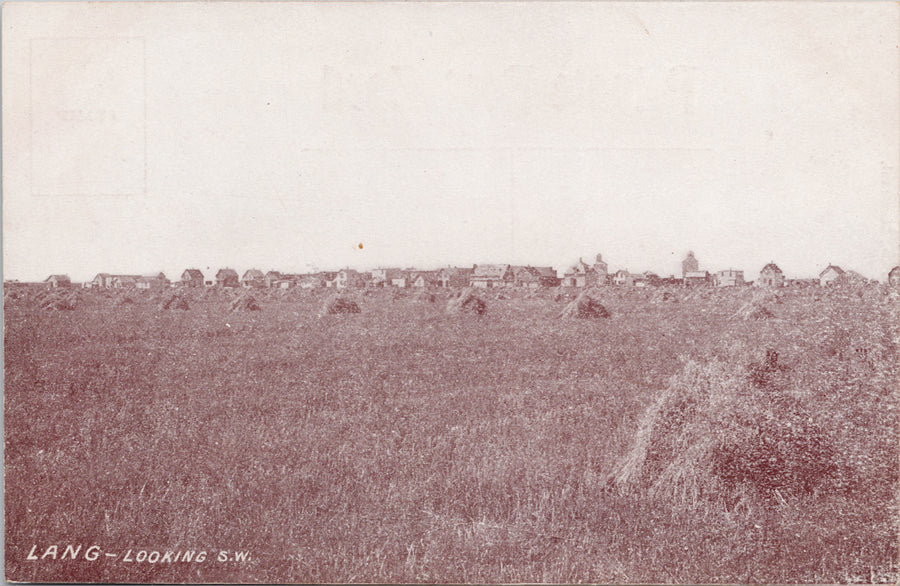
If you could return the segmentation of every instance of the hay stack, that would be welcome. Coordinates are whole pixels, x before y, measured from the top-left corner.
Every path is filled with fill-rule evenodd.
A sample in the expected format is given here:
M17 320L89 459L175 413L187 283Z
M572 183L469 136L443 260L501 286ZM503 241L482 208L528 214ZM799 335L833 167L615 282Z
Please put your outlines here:
M866 286L869 284L869 280L859 273L851 270L847 270L835 280L835 285L854 288L861 288Z
M813 421L813 416L785 391L785 380L776 362L777 354L767 354L765 361L741 367L716 360L703 364L690 360L644 416L631 448L608 479L609 485L624 494L633 491L694 506L701 501L734 503L746 497L767 499L808 493L815 489L836 490L843 484L848 465L840 462L834 443Z
M157 306L159 310L168 310L172 309L185 310L189 310L189 304L187 299L180 295L172 294L168 294L161 299ZM130 299L126 297L125 299Z
M251 294L248 293L234 299L231 303L231 311L257 311L261 309L259 304L255 297Z
M41 300L41 308L45 310L70 311L76 309L78 301L77 297L74 293L67 295L60 294L58 295L48 295Z
M672 291L666 290L661 292L661 294L658 298L660 302L668 302L677 303L678 299L676 295Z
M238 299L247 294L246 291L240 288L234 288L226 287L220 289L222 295L233 300Z
M610 315L609 311L601 304L594 299L585 291L581 294L573 301L568 304L558 316L560 318L596 319L603 318L608 318Z
M434 303L436 300L436 296L432 293L423 289L418 291L414 295L414 299L417 301L427 303Z
M462 291L459 296L454 298L449 301L446 309L450 313L471 313L477 315L483 315L486 311L486 303L475 295L474 289L470 287Z
M775 317L775 314L766 306L761 303L754 301L752 301L747 303L736 312L735 316L745 320L763 320Z
M356 301L348 297L337 294L333 294L326 299L319 313L320 317L326 315L356 314L361 312L360 308Z
M749 294L749 302L761 305L782 304L784 293L773 291L769 289L750 289L748 288L738 293L739 296L746 299Z
M45 301L60 298L61 294L55 291L45 290L39 290L33 297L34 301L38 303L43 305Z

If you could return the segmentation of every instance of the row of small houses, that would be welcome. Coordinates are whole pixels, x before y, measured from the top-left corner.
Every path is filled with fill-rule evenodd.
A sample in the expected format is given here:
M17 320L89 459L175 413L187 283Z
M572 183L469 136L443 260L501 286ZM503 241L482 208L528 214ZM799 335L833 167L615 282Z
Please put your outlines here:
M308 289L324 287L345 288L383 287L450 288L470 286L482 288L511 287L537 288L544 287L586 287L611 285L640 287L670 285L733 287L747 285L742 270L730 269L714 272L702 271L691 251L682 263L682 277L662 278L651 272L631 273L627 269L609 273L607 264L598 253L593 264L586 263L581 259L560 278L554 268L497 264L474 265L470 268L448 267L443 269L426 271L413 269L381 268L366 273L351 269L307 274L294 274L248 269L241 278L235 270L228 268L219 269L214 280L206 280L200 269L187 269L182 274L177 286L192 287L304 288ZM764 287L780 287L788 285L815 285L826 286L843 282L866 280L852 271L845 271L836 265L828 265L819 275L818 279L786 279L782 271L773 261L763 267L755 284ZM163 273L152 275L117 275L101 273L82 285L88 287L123 289L162 289L173 285ZM45 281L50 288L72 286L67 275L52 275ZM892 285L900 285L900 266L889 271L888 280Z
M186 269L176 285L187 287L260 288L309 288L420 287L464 287L469 285L478 287L511 286L534 287L542 286L551 287L561 284L556 271L549 267L524 267L508 265L476 265L471 268L448 267L444 269L427 271L413 269L385 268L375 269L370 272L363 272L348 268L338 271L307 274L294 274L271 271L265 273L257 269L246 270L242 277L232 268L219 269L214 280L206 280L200 269ZM151 275L118 275L101 273L81 286L89 288L126 289L161 289L174 285L163 273ZM51 288L72 286L71 281L67 275L52 275L45 281Z

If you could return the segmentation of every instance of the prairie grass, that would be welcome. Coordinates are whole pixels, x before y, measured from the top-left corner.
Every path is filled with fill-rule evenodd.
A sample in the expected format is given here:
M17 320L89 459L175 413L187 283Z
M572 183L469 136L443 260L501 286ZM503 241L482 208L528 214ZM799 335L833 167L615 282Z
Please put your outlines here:
M736 314L756 294L749 289L669 292L610 289L593 292L611 316L602 320L557 320L561 305L553 295L485 295L485 315L449 314L441 291L433 304L383 291L357 296L360 314L318 316L325 292L254 292L260 311L232 312L229 292L188 295L189 311L158 311L151 295L129 294L134 303L120 304L117 295L80 292L75 310L44 312L36 295L5 296L6 570L7 580L203 582L509 582L806 583L896 582L898 578L898 309L896 295L881 287L852 291L793 290L765 300L775 317L749 321ZM715 477L731 485L690 497L640 484L611 486L607 479L629 461L646 418L664 399L674 380L683 382L679 394L739 392L749 379L778 389L791 409L767 408L764 400L729 414L751 416L779 439L777 424L809 418L844 480L794 492L779 485L756 494L740 471ZM32 544L96 543L106 551L133 549L202 549L252 552L249 563L135 564L25 560ZM693 387L685 381L702 369L718 373L725 386ZM665 462L687 482L694 471L676 448ZM765 361L766 349L778 352L779 378L752 369ZM704 441L715 439L716 429L695 428L690 432Z

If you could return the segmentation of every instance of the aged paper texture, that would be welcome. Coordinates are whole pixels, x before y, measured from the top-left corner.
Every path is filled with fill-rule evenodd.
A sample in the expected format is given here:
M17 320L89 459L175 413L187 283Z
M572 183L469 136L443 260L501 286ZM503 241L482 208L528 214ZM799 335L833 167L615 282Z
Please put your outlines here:
M5 578L17 582L146 583L896 583L898 579L898 352L900 92L898 5L890 2L291 2L6 2L2 22L5 501Z

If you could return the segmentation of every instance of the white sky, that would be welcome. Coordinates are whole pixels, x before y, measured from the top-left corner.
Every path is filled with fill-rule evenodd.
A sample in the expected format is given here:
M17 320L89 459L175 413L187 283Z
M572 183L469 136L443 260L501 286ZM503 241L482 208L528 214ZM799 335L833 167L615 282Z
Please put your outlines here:
M307 3L3 4L3 277L34 281L61 271L80 281L100 272L150 273L162 270L175 280L184 268L200 267L209 278L221 266L291 271L386 266L433 267L495 262L554 266L559 270L601 251L613 269L677 273L686 250L694 250L703 269L743 268L751 280L772 259L790 276L814 276L830 262L881 280L900 257L898 165L900 158L899 10L897 3Z

